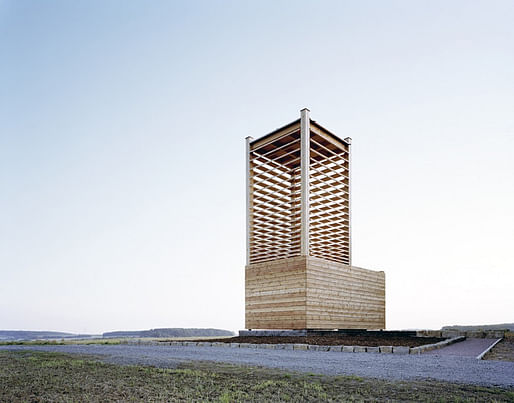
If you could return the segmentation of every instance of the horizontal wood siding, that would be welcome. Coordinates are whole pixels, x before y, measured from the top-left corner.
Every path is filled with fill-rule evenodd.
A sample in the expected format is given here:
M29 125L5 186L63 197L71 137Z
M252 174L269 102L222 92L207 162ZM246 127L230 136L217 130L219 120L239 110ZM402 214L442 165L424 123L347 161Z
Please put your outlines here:
M326 260L321 258L309 257L307 261L307 328L314 329L385 329L385 273L360 268Z
M252 329L385 329L385 272L372 271L315 257L295 257L254 264L246 265L245 280L245 297L246 313L245 328Z
M246 309L245 328L250 329L306 329L306 257L294 257L250 265L246 266L245 277L245 303Z

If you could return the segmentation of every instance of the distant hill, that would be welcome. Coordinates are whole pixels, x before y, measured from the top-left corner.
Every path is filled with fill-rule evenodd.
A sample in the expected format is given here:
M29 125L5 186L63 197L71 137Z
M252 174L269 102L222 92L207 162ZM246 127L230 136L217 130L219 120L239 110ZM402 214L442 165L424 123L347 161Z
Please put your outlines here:
M161 328L156 329L133 331L116 331L103 333L102 337L110 338L117 337L211 337L234 336L233 332L227 330L217 329L187 328ZM49 331L34 331L12 330L0 330L0 342L36 340L68 339L77 338L83 338L100 337L100 335L76 334L63 332Z
M503 323L505 324L483 325L468 325L470 326L461 325L443 326L441 330L467 331L474 331L497 330L505 330L514 331L514 323Z
M70 333L50 331L32 331L10 330L0 330L0 341L13 341L24 340L47 339L59 339L64 338L83 337L87 337L87 335L78 335Z
M187 328L161 328L157 329L134 331L116 331L103 333L102 337L179 337L208 337L215 336L213 337L226 336L234 336L233 332L227 330L215 329Z

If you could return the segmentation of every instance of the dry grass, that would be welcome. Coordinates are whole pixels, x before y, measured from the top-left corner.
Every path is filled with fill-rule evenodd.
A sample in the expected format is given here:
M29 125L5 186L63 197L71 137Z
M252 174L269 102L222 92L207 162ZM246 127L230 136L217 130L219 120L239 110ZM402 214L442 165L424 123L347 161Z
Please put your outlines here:
M488 360L492 360L507 361L514 362L514 332L507 332L503 340L496 345L492 350L485 355L484 359Z
M176 369L162 369L140 366L121 366L103 363L92 357L33 351L0 351L0 401L30 401L34 402L51 401L216 401L224 402L241 401L373 401L377 400L408 401L514 401L514 392L510 390L429 381L423 382L390 382L350 376L323 376L312 374L300 374L268 369L208 363L191 363Z
M109 338L96 338L74 339L46 340L36 340L14 341L6 341L0 342L0 345L71 345L82 344L86 345L95 344L114 345L118 344L135 343L139 341L146 342L150 341L167 342L177 340L188 340L192 341L199 340L219 340L234 337L232 336L215 336L207 337L174 337L152 338L149 337L145 338L133 338L129 337Z

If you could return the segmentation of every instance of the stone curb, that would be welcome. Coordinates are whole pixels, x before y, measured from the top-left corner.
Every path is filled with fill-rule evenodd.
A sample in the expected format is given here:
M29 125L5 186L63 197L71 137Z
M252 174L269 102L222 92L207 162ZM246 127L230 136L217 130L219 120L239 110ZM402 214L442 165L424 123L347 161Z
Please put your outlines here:
M415 347L411 348L409 353L412 354L420 354L426 351L429 351L442 348L443 347L465 340L467 338L464 336L458 336L447 340L442 341L437 343L424 345L423 346Z
M238 343L208 342L182 341L163 342L153 341L140 341L127 343L138 345L150 345L155 346L159 345L182 346L212 347L235 348L264 349L281 350L279 349L306 351L321 351L344 352L365 353L398 354L420 354L423 352L441 348L463 340L467 337L460 336L440 342L411 348L407 346L377 346L373 347L369 346L331 346L300 344L270 344Z
M493 343L485 350L476 357L477 360L482 360L485 355L490 351L502 340L503 340L503 337L498 339Z
M417 330L416 333L417 337L437 337L452 338L462 336L469 338L500 338L505 337L506 330L495 330L473 331L468 331L446 330Z

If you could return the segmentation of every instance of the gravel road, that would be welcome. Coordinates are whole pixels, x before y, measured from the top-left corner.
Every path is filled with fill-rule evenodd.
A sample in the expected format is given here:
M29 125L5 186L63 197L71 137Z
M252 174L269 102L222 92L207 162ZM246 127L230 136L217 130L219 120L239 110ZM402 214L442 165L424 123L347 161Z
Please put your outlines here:
M332 375L355 375L363 377L403 380L426 379L490 386L514 387L514 362L482 361L472 357L428 355L408 355L330 352L287 350L274 350L243 348L184 346L107 345L64 345L62 346L0 346L3 350L34 350L101 355L105 361L120 364L139 364L173 368L181 362L196 361L209 361L278 368L287 370Z
M449 345L438 350L434 350L423 353L425 354L442 355L465 356L472 357L476 357L479 355L495 342L498 339L478 338L467 338L466 340L453 344Z

